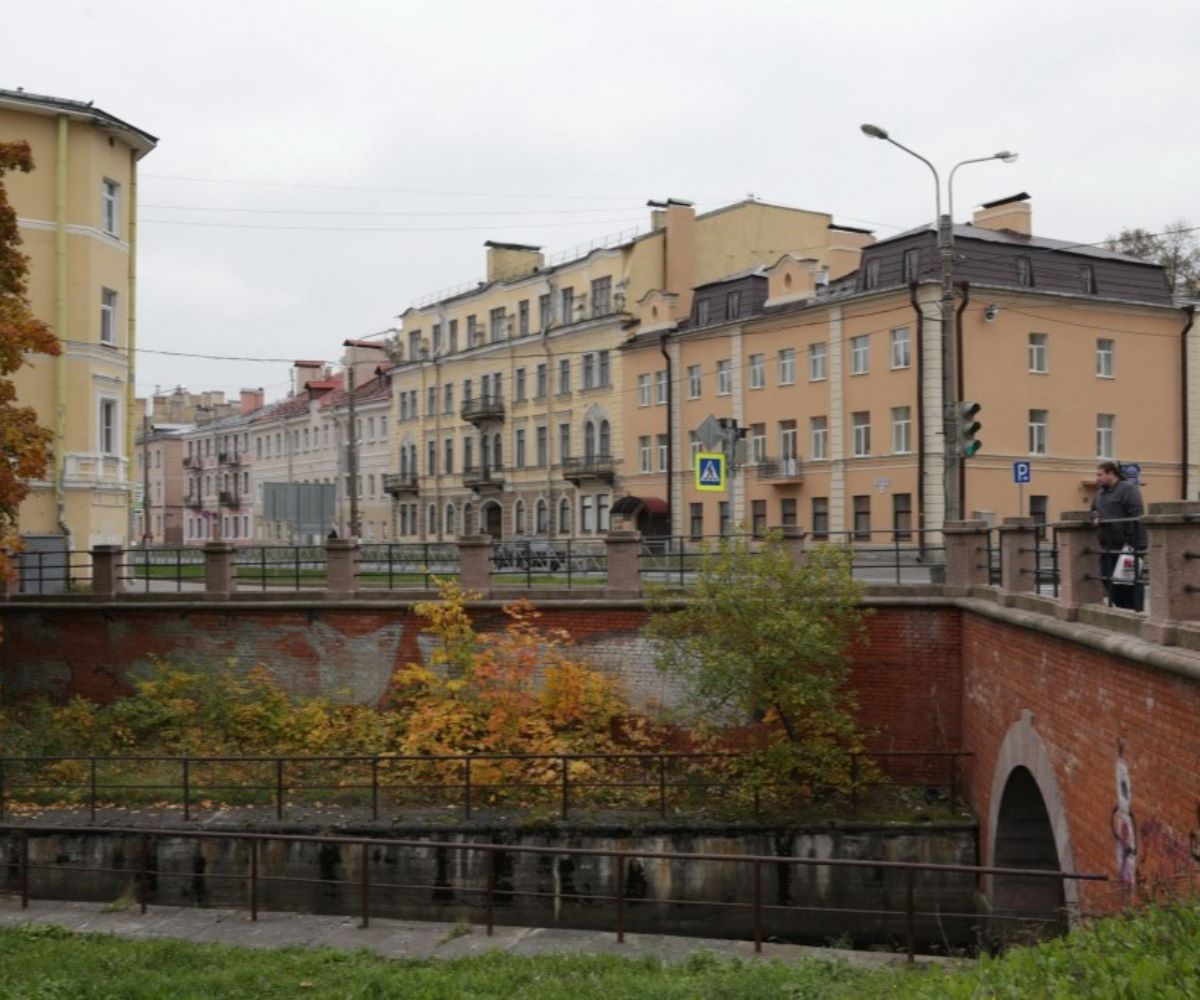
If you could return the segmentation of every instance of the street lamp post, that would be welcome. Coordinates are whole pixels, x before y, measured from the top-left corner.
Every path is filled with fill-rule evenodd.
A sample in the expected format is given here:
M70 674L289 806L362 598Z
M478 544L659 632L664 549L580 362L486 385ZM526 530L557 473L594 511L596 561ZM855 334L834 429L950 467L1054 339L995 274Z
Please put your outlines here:
M942 185L938 171L928 159L892 138L884 128L870 124L862 124L861 131L868 136L886 141L924 163L934 176L941 295L940 304L942 365L944 464L944 522L962 518L959 484L960 456L956 445L958 433L958 399L953 328L953 178L958 169L968 164L998 160L1009 164L1017 159L1017 153L1004 150L990 156L960 161L951 169L947 183L947 213L943 214L941 208Z

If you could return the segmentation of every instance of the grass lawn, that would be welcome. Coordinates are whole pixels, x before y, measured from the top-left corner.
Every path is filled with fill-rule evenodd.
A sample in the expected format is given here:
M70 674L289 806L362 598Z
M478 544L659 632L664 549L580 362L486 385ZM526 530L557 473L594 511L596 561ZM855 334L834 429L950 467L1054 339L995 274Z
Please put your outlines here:
M610 998L729 998L973 998L1157 998L1183 1000L1200 996L1200 908L1193 904L1150 909L1134 915L1093 922L1063 939L1032 948L1021 948L961 970L858 970L845 964L815 961L791 965L724 959L700 952L680 964L662 965L658 960L576 955L529 958L496 953L474 958L396 962L365 952L291 949L264 951L167 941L128 941L102 935L76 936L55 927L0 928L0 998L119 998L123 1000L306 997L504 998L511 1000Z

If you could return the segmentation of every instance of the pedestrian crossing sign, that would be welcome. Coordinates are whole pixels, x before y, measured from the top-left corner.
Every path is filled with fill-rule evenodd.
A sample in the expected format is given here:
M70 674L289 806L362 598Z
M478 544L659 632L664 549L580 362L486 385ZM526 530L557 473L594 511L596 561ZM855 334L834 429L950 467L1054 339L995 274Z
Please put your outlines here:
M695 467L695 488L699 491L725 492L727 488L727 476L726 455L719 453L705 453L701 452L696 454Z

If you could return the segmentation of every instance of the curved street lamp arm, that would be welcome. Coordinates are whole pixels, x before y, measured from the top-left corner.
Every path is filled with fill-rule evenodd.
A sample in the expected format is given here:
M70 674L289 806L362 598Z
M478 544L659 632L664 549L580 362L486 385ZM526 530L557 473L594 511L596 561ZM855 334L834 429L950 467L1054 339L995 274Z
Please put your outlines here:
M940 177L934 165L927 159L918 153L888 136L885 140L922 162L929 168L933 175L935 184L935 205L938 218L935 222L935 224L940 220L941 212L941 188Z

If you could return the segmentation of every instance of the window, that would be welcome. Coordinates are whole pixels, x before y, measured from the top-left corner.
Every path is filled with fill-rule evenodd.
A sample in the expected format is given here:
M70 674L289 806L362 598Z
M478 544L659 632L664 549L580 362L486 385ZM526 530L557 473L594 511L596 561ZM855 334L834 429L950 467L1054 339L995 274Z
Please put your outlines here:
M115 181L105 178L102 182L101 205L101 221L103 232L113 236L119 236L119 190L120 186Z
M795 526L798 524L797 515L797 499L792 497L781 498L780 505L780 522L782 526Z
M530 304L528 299L518 301L518 336L523 337L529 335L530 331Z
M891 361L891 368L896 369L904 369L909 368L911 363L910 332L908 328L899 328L890 331Z
M440 323L435 323L431 325L431 333L433 353L436 355L441 353L443 345L442 340L442 329Z
M1047 454L1048 434L1048 411L1039 409L1029 411L1029 448L1030 454Z
M667 370L660 370L655 372L655 396L656 404L661 405L667 403L669 390L668 375Z
M539 499L536 504L535 509L535 533L539 535L545 535L547 532L547 517L548 509L546 499Z
M388 419L386 415L381 415L379 419L379 436L381 441L386 441L388 437ZM324 429L325 444L328 445L329 433L329 428L327 424Z
M856 540L870 540L871 536L870 507L870 494L866 495L854 495L853 500L854 536Z
M828 460L828 429L826 416L818 416L810 418L811 458L815 460Z
M448 437L444 442L444 472L448 475L453 474L454 470L454 440Z
M429 386L427 389L427 394L426 411L427 415L432 415L436 413L437 409L437 390L436 386Z
M767 457L767 448L766 427L765 423L756 423L751 425L750 437L751 451L751 463L756 464L764 462Z
M493 468L500 471L503 467L502 452L502 439L501 435L498 431L494 436L492 441L493 447L492 452Z
M428 534L438 534L438 508L432 504L427 507L427 522L426 529Z
M871 290L879 287L880 271L880 262L877 258L866 262L864 274L864 289Z
M514 532L519 535L525 534L526 530L525 502L519 499L514 503Z
M829 538L829 497L813 497L812 502L812 538Z
M702 391L702 369L700 365L692 365L688 367L688 391L689 399L697 399L701 397Z
M559 360L558 369L558 390L558 395L569 394L571 390L571 377L570 360L566 358Z
M100 452L105 455L116 455L118 451L117 412L117 401L113 399L101 399L99 405L99 440Z
M453 383L446 383L443 388L443 412L448 415L454 413L454 387Z
M571 452L570 423L559 423L559 456L560 462L569 460Z
M458 351L458 319L453 319L449 321L448 328L449 332L448 339L448 350L452 353ZM415 522L416 518L415 514L413 519L414 523L413 533L416 534Z
M428 475L437 475L437 461L436 442L431 440L427 444L427 468L426 470Z
M762 354L755 354L750 356L749 361L749 380L751 389L761 389L765 387L765 356Z
M650 406L650 380L651 376L647 373L637 375L637 382L638 404L641 408Z
M656 440L656 447L658 455L658 471L663 472L667 471L668 457L668 436L665 434L658 434Z
M795 419L779 421L780 447L780 459L796 459L798 454L797 428Z
M911 282L917 280L919 269L920 251L916 248L912 248L904 251L903 258L903 277L905 282Z
M507 318L506 311L503 307L490 309L489 318L489 333L491 342L496 342L505 339Z
M1115 367L1115 351L1113 339L1099 338L1096 342L1096 374L1100 377L1110 378L1114 377Z
M1096 429L1096 454L1098 458L1109 459L1113 458L1116 452L1115 445L1115 415L1109 414L1098 414Z
M693 431L689 431L688 440L689 438L689 446L690 462L693 467L695 467L697 456L701 449L701 444L697 432Z
M911 452L911 408L907 406L891 408L892 444L892 451L896 454L903 454Z
M549 462L548 455L548 428L544 426L539 426L535 430L536 463L539 467L543 467L547 466Z
M1038 527L1038 538L1045 539L1045 526L1047 522L1048 496L1044 495L1031 495L1029 511L1030 516Z
M609 499L609 495L604 493L595 495L596 525L598 532L606 532L610 529Z
M367 494L368 498L375 498L375 478L374 474L369 474L367 478L368 484ZM450 442L446 443L450 445Z
M733 320L738 318L741 312L741 292L737 290L726 293L726 301L725 318L728 320Z
M538 302L539 314L539 328L542 332L548 329L551 321L550 294L544 294L539 296Z
M1032 333L1029 336L1029 371L1035 373L1048 373L1048 334Z
M720 396L730 395L732 391L732 373L730 360L719 360L716 365L717 385L717 394Z
M473 468L473 450L474 444L472 436L468 435L463 437L463 465L464 471ZM412 471L415 476L416 470L414 454Z
M594 353L589 352L582 355L582 389L589 390L596 387L596 357Z
M478 320L475 315L467 316L467 327L466 331L467 337L467 346L472 347L477 346L482 341L482 335L478 324Z
M826 344L822 342L809 344L809 381L825 380L826 376Z
M593 500L591 496L583 495L580 498L580 532L589 534L593 532L593 523L592 519L593 507Z
M723 536L729 534L732 526L731 515L731 504L727 501L720 501L718 504L718 531Z
M524 428L519 428L515 430L515 467L519 469L526 467L526 432Z
M690 537L694 539L698 539L703 537L703 503L689 503L689 525Z
M857 411L852 414L852 425L853 453L854 457L868 457L871 452L870 427L870 415L868 411Z
M647 435L645 436L639 436L638 443L639 467L639 472L643 473L647 473L651 472L651 437Z
M912 538L912 495L908 493L893 494L893 531L895 540L907 540Z
M514 402L523 402L526 398L526 371L524 367L516 369L514 380Z
M1082 264L1079 269L1080 289L1086 294L1093 294L1097 291L1093 266L1089 264Z
M455 509L453 504L447 504L444 513L444 527L446 535L453 535L455 532Z
M569 534L571 529L571 505L568 498L564 497L559 502L558 518L559 516L558 530L560 534Z
M108 345L116 345L116 328L117 292L104 287L101 292L100 325L100 343Z
M752 532L755 537L762 537L766 532L767 523L766 503L766 499L757 499L751 501L751 526Z
M699 299L696 304L697 318L697 326L707 326L710 321L710 300L706 299Z
M611 457L611 428L608 420L601 420L599 426L599 433L598 452L601 457Z
M574 320L574 290L572 286L561 289L560 299L561 305L561 322L564 324L571 324Z
M862 335L850 338L851 360L851 374L855 375L869 373L869 335Z
M546 363L539 363L536 368L535 395L535 399L545 399L548 393L548 371Z
M786 347L778 352L778 384L783 385L789 385L795 382L795 349Z
M591 283L591 297L592 317L598 317L608 315L612 310L611 277L595 278Z
M610 352L607 350L597 351L598 383L599 387L606 388L611 386L611 371Z
M1031 257L1021 255L1016 258L1017 278L1018 285L1024 287L1033 287L1035 283Z

